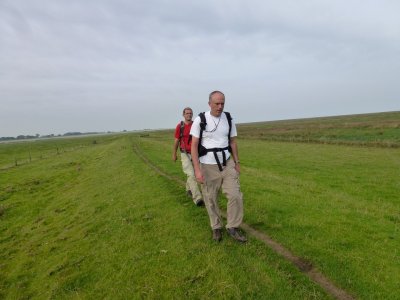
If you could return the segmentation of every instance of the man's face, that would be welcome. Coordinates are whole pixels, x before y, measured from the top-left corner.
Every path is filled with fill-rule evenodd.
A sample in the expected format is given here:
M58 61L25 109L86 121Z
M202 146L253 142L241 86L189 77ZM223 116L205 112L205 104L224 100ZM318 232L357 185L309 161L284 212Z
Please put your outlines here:
M220 116L224 109L225 98L223 94L217 93L215 93L211 98L209 102L209 104L211 111L211 115L218 117Z
M192 119L193 114L192 110L185 110L183 116L186 122L190 122Z

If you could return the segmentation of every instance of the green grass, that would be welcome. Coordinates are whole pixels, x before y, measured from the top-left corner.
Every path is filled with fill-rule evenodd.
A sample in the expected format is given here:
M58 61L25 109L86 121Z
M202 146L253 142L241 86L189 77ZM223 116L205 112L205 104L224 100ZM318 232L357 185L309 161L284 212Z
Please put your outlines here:
M242 124L238 126L239 135L246 139L258 139L274 141L306 142L317 143L341 144L354 145L363 145L385 147L400 147L400 112L381 113L327 117L304 119L288 120Z
M132 152L132 144L139 137L127 135L101 139L96 143L44 159L1 170L0 204L3 212L0 217L0 298L19 299L110 298L115 299L158 298L228 298L321 299L329 297L317 286L292 266L256 240L251 239L249 245L240 245L226 238L219 246L211 241L206 210L194 206L185 196L183 187L155 173ZM170 162L168 167L178 173L179 165Z
M246 196L246 221L256 227L266 232L292 250L298 255L311 261L325 274L347 290L361 298L378 298L395 299L399 288L400 264L398 250L400 246L399 226L400 222L399 186L400 170L400 151L393 149L369 148L328 145L318 145L253 141L249 143L241 143L242 155L241 159L243 172L242 181L243 191Z
M138 157L132 149L133 143L155 164L167 174L183 180L180 162L171 162L173 130L146 133L96 137L78 138L21 143L0 144L0 299L63 299L67 298L158 299L211 299L330 299L328 295L290 264L259 241L251 237L246 245L235 243L225 235L222 244L212 243L206 210L194 206L181 185L156 173ZM239 125L239 149L242 166L241 182L245 203L245 222L269 235L299 256L311 262L321 272L357 299L398 299L400 268L400 205L398 197L400 189L400 150L397 146L399 140L398 113L381 114L247 124ZM26 157L28 148L33 158L14 166L14 157ZM298 134L299 139L292 139L293 133L276 133L276 128L290 128ZM379 128L385 134L373 133L373 128ZM306 134L312 131L315 135L311 141ZM54 151L56 143L64 151ZM333 139L332 132L342 132ZM329 137L323 142L321 137Z
M41 139L25 141L4 142L0 143L0 169L6 169L11 167L25 164L30 162L54 157L63 153L79 150L81 148L96 144L100 139L103 141L116 138L116 136L107 135L109 136L91 135L93 136L85 136L70 138L72 137L66 138Z
M373 143L347 143L344 135L341 140L325 144L319 143L293 143L273 142L266 138L258 139L251 135L251 126L258 128L259 124L238 126L243 135L238 141L241 155L242 167L241 183L245 198L245 222L267 233L298 255L310 261L320 270L340 286L359 298L372 299L380 298L396 299L400 285L397 280L400 276L399 242L400 206L398 195L400 190L400 150L393 146L400 137L399 128L393 137L378 145ZM169 150L171 133L154 133L149 137L141 140L141 147L145 149L148 156L167 173L177 174L178 170L171 168ZM379 127L388 114L372 115L378 122L373 126ZM271 126L290 126L294 121L272 123ZM366 127L359 137L366 136L370 129ZM343 117L338 117L338 127L342 126ZM357 123L366 122L365 115ZM357 117L353 116L351 121L356 124ZM299 127L298 132L304 132L304 128ZM300 120L307 123L312 120Z

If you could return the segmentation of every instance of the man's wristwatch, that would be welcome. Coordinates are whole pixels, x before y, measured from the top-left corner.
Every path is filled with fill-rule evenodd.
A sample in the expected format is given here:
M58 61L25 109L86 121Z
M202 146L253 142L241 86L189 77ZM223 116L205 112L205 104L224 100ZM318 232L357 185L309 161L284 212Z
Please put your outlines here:
M236 162L235 160L235 164L240 164L240 161L238 159Z

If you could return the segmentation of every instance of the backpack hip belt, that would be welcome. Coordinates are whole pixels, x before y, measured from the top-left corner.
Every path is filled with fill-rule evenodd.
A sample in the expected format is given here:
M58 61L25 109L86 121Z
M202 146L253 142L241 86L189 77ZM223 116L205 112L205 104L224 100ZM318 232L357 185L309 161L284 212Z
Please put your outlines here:
M224 148L214 148L206 149L206 152L213 152L215 160L216 160L218 167L220 171L224 171L223 170L222 166L226 166L226 161L227 163L226 157L225 150L230 150L230 147L228 146ZM217 154L217 152L222 152L223 160L222 165L221 164Z

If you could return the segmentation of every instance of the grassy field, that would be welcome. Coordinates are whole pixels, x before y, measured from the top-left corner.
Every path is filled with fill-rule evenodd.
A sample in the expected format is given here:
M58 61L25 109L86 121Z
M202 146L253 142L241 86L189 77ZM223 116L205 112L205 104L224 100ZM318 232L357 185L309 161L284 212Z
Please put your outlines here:
M225 235L221 244L212 243L206 210L197 207L186 197L182 185L157 173L132 151L133 144L154 164L169 176L184 180L180 164L171 162L172 130L152 132L147 135L131 134L8 144L0 144L0 299L62 299L66 298L153 299L209 298L238 299L331 299L329 295L295 267L252 236L246 245L235 243ZM245 222L270 236L297 255L312 263L320 271L355 298L364 299L398 299L400 268L400 205L398 197L400 185L399 113L306 120L296 120L239 125L239 147L242 165L241 184L245 199ZM289 142L294 135L286 130L271 134L271 128L289 128L297 134L296 142ZM15 166L15 157L26 157L30 151L31 158ZM371 128L376 128L385 133L371 137ZM368 127L353 129L363 122L370 122ZM317 125L312 141L308 132ZM345 121L354 125L343 128Z
M362 145L384 147L400 147L400 137L399 133L400 125L400 112L387 112L383 113L352 115L303 119L287 120L257 123L241 124L239 134L246 139L258 139L274 141L305 142L354 145Z
M34 161L54 157L63 153L77 150L83 147L87 147L91 144L96 144L99 137L103 140L113 138L112 136L101 136L94 135L90 136L85 136L70 138L38 139L34 140L5 142L0 143L0 169L5 169L16 166L25 164Z

